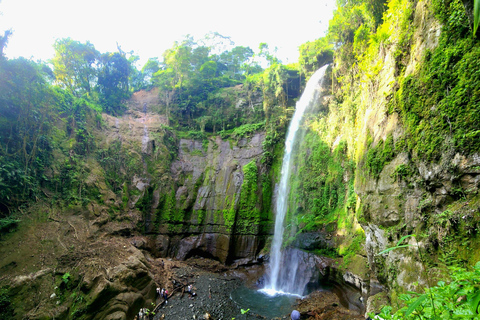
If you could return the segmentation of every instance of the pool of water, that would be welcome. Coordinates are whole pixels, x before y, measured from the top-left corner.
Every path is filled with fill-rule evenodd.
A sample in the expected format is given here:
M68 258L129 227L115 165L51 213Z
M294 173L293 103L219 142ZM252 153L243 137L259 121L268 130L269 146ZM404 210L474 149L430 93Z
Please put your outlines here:
M297 295L281 294L272 295L253 289L242 286L232 292L230 297L242 310L250 309L249 312L261 315L269 319L286 315L290 313L295 302L295 300L299 298Z

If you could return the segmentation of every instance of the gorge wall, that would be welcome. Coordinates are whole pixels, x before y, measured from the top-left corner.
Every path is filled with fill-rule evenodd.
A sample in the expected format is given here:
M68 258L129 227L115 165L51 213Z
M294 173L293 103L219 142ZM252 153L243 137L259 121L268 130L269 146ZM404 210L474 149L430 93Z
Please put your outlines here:
M334 78L331 99L309 122L309 130L297 161L299 181L292 183L292 201L290 211L297 224L290 227L292 245L304 245L308 250L336 258L341 255L342 280L363 288L367 298L376 293L381 283L384 293L368 299L367 311L379 311L379 304L395 305L401 293L420 290L447 276L452 262L472 266L479 260L478 251L479 202L478 191L480 179L478 168L479 150L476 140L478 133L478 90L469 88L469 83L478 83L474 63L478 42L468 31L469 21L462 4L452 1L448 10L434 1L391 1L376 29L369 29L373 34L369 42L362 42L361 33L352 38L343 38L342 47L337 51L333 72ZM383 250L396 246L401 237L410 235L404 243L410 246L378 255ZM357 11L359 23L352 27L354 31L369 26L368 18ZM319 240L313 248L299 236L298 230ZM338 18L347 11L347 6L338 11ZM461 19L454 23L455 14ZM457 39L457 44L453 46L452 39Z
M447 8L442 8L437 1L390 0L381 21L373 28L362 10L351 10L357 14L351 32L343 38L329 70L324 99L319 103L316 114L308 115L305 126L308 130L294 160L285 242L288 251L300 261L306 288L312 289L326 280L350 284L359 289L369 311L378 310L380 304L394 304L402 292L421 289L427 285L426 271L435 280L445 276L450 260L471 266L480 259L479 216L480 157L478 39L471 37L468 17L460 2L452 0ZM155 258L163 257L181 259L199 256L236 266L260 262L267 258L273 221L272 202L282 154L281 130L273 134L270 129L279 123L246 126L227 133L180 132L171 128L161 111L158 90L135 92L124 115L116 117L104 114L98 119L87 112L88 128L96 145L96 152L81 154L75 150L73 140L66 135L59 140L53 163L45 175L58 185L42 189L45 196L29 208L30 218L23 221L18 231L3 242L0 251L1 285L9 287L18 317L25 315L32 319L49 318L126 319L155 298L154 287L164 280L155 276ZM240 93L234 107L240 110L263 104L261 96L246 99ZM406 240L411 246L379 255L382 250L396 245L403 236L414 235ZM56 196L57 186L69 186L63 202ZM370 37L362 38L361 28L369 28ZM67 122L60 119L58 125L67 132Z

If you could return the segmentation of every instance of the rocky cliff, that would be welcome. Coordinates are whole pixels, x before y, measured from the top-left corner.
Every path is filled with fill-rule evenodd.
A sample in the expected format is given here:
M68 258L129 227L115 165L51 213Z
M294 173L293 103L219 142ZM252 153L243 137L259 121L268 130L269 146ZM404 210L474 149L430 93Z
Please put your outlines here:
M444 278L452 261L473 265L479 258L478 223L480 178L478 169L479 150L477 142L478 128L474 123L479 104L477 89L470 89L469 83L478 83L478 67L473 67L473 51L478 50L478 41L466 32L468 20L462 5L454 2L445 10L435 2L391 1L368 45L355 36L355 43L347 43L339 50L333 69L333 96L328 106L309 122L310 131L306 136L307 144L301 148L298 173L300 177L291 208L297 223L289 234L295 236L292 244L336 258L340 255L343 280L362 288L367 297L376 294L380 283L384 286L383 297L369 298L368 311L378 308L378 300L391 304L385 297L385 291L394 303L402 292L422 289ZM295 234L300 229L304 233L312 232L319 241L312 247ZM383 249L395 246L403 236L407 236L403 247L378 256ZM455 23L453 18L456 14L463 23ZM458 39L458 45L452 45L452 38ZM356 64L344 64L351 58ZM360 46L363 51L352 51Z

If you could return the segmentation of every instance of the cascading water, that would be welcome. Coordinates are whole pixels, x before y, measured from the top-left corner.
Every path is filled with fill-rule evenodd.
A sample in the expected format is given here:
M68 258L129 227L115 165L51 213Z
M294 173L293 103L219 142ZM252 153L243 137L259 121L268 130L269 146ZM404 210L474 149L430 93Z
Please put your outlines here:
M298 139L300 126L305 112L318 101L323 78L328 65L326 65L315 72L308 82L304 91L300 99L297 103L294 115L290 123L285 144L285 149L282 166L280 183L278 187L275 207L276 213L274 236L271 249L270 270L269 278L264 289L261 290L270 295L281 293L285 293L302 295L304 290L304 286L300 285L301 281L299 281L296 273L298 265L298 260L293 258L289 259L281 256L283 255L281 250L284 230L283 224L287 210L287 202L289 190L288 186L288 182L290 178L292 151L295 145L300 139Z
M148 132L146 124L146 118L145 116L144 125L144 132L142 138L142 151L143 153L147 153L148 148L148 144L149 140Z

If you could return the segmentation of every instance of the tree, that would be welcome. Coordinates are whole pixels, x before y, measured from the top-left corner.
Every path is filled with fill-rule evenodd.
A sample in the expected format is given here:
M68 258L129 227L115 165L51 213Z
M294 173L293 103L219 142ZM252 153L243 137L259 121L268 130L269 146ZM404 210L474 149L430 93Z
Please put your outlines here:
M280 63L279 59L275 56L276 48L275 49L273 53L271 51L269 48L268 44L264 43L260 43L259 46L259 52L258 56L263 58L267 61L269 66L278 63Z
M192 52L191 41L186 40L181 43L175 42L173 47L165 51L163 55L166 67L171 69L174 73L174 86L179 88L181 92L183 82L190 77L191 70L191 62L190 60Z
M156 72L153 76L153 80L156 86L158 86L160 90L160 95L162 100L165 105L165 112L167 119L167 125L169 125L170 113L170 105L173 99L175 91L175 77L173 69L169 68L165 70L160 70Z
M96 77L96 70L95 65L100 54L90 42L83 43L75 41L70 38L56 40L53 46L55 50L55 55L52 62L57 83L63 87L71 91L75 96L79 97L90 92L95 83Z
M103 107L105 112L112 114L117 114L122 112L124 108L122 101L129 97L129 85L128 83L130 71L130 65L125 56L120 53L106 53L101 56L101 67L98 73L98 83L97 87L100 94L100 102Z
M12 31L10 30L6 30L3 36L0 36L0 59L4 58L4 54L3 51L6 46L7 46L8 40L12 33Z
M154 74L160 70L160 62L159 64L158 58L149 58L148 60L142 68L141 73L143 77L143 81L146 83L153 84L154 78Z
M236 46L231 51L227 51L223 52L220 56L220 62L223 63L228 71L228 76L240 80L245 77L244 75L246 71L244 67L251 59L254 53L252 49L248 47Z
M145 76L144 75L142 71L137 69L136 64L140 59L138 55L133 54L133 51L129 53L128 61L130 66L129 81L130 90L133 92L146 88Z
M53 119L56 113L52 108L52 91L45 81L39 66L33 62L25 59L20 59L0 61L0 121L0 202L4 205L15 205L27 198L34 198L38 190L38 184L42 180L44 168L48 166L51 156L51 144L49 136Z
M307 42L299 46L299 62L301 69L304 74L307 74L315 71L324 65L333 61L333 48L331 44L329 44L328 39L324 37L311 42Z

